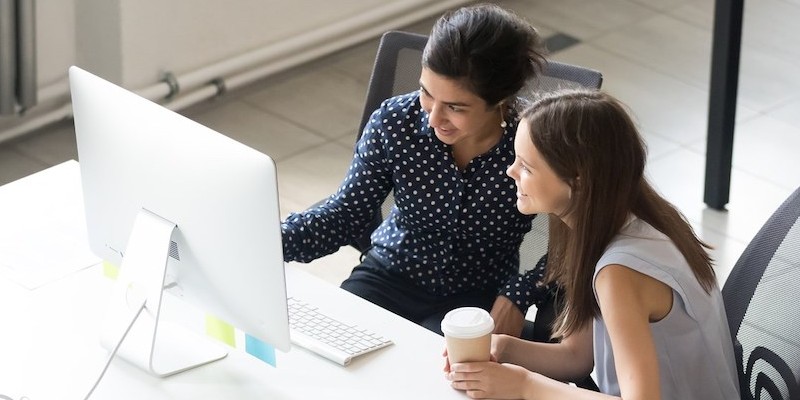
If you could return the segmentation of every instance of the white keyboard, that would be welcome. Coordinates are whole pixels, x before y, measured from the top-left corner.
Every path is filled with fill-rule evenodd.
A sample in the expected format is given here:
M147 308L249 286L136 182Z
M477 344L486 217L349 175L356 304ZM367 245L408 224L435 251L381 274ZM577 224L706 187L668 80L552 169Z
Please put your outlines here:
M387 346L392 344L392 341L374 333L361 329L356 326L343 323L321 313L314 307L300 300L289 297L288 302L291 341L295 344L305 348L343 366L347 366L353 358Z

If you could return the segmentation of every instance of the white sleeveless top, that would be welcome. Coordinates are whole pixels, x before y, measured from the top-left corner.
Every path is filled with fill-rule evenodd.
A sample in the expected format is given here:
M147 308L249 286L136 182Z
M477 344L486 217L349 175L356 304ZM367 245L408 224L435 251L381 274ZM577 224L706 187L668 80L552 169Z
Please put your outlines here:
M738 381L732 343L720 290L716 285L709 295L703 290L683 256L670 239L647 223L636 218L631 218L628 223L612 241L595 267L594 278L603 267L612 264L619 264L649 276L671 287L673 291L673 304L670 313L663 319L650 325L658 357L661 392L661 400L688 400L692 399L713 400L739 399ZM603 393L619 396L620 390L615 367L613 349L602 316L594 319L594 360L598 386Z

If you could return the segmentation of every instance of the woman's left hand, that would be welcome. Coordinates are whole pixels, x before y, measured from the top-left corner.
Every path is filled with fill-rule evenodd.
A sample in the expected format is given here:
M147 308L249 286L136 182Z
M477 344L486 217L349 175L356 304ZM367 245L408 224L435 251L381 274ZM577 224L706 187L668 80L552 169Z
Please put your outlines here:
M516 337L521 335L524 325L525 317L519 309L511 300L504 296L497 296L490 313L494 320L495 324L494 334L505 334Z
M533 383L533 373L520 366L509 364L501 364L489 362L458 363L450 365L450 371L447 375L447 379L451 381L451 386L456 389L465 391L469 397L480 399L486 398L501 399L518 399L524 397L524 393L530 391L525 389Z

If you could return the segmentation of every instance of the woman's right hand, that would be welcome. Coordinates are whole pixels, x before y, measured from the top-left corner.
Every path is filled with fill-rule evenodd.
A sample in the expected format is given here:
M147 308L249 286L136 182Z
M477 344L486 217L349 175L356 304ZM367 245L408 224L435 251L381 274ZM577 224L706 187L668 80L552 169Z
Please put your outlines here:
M508 336L506 335L492 335L492 343L490 351L490 361L494 362L498 362L495 351L496 345L495 343L498 336ZM443 370L446 374L451 372L451 365L448 356L447 347L443 351L442 355L445 361Z

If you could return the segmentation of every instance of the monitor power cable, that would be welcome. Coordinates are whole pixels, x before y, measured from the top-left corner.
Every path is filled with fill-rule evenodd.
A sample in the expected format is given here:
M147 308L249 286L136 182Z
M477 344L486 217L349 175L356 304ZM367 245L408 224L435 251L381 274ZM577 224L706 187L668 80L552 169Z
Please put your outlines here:
M135 306L135 315L127 327L124 331L114 347L109 354L106 362L102 370L96 379L93 385L84 398L84 400L88 400L91 396L101 381L115 356L121 345L142 312L145 309L146 299L142 298Z

